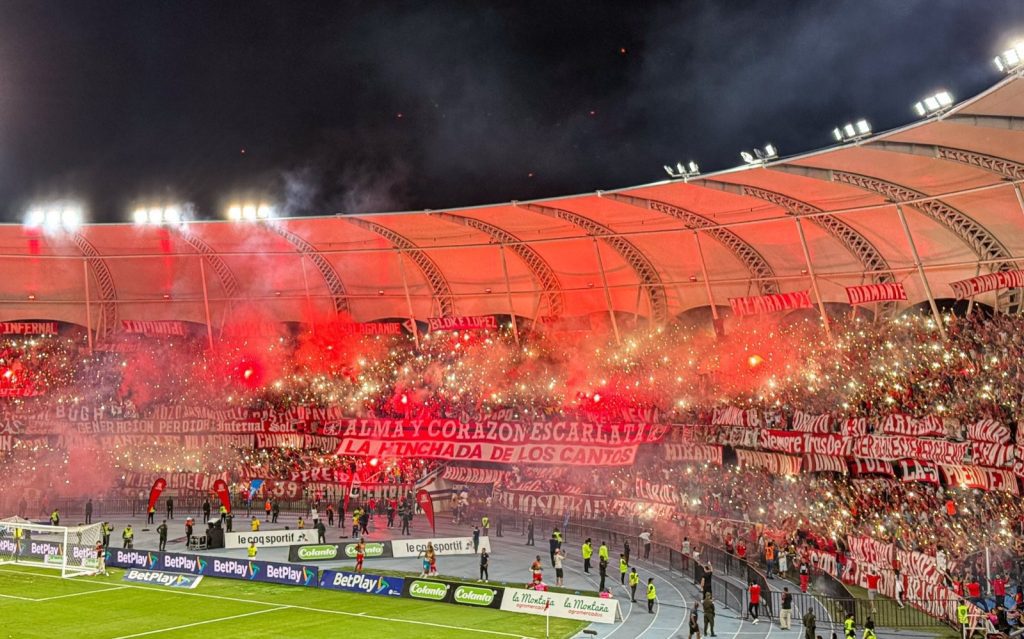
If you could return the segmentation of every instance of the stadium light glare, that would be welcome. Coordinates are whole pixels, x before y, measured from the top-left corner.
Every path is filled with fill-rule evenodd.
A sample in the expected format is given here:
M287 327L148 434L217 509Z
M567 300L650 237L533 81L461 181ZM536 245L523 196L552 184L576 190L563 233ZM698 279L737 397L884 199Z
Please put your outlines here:
M744 162L749 165L763 165L768 161L778 157L778 152L775 146L771 143L767 143L761 148L754 148L752 152L741 151L740 155Z
M276 210L272 205L265 202L251 201L244 201L230 204L227 210L227 218L232 221L250 223L272 219L275 217Z
M914 104L914 109L918 116L924 117L939 114L949 109L953 104L953 96L947 91L943 90L926 97Z
M1009 74L1024 70L1024 41L1021 41L994 58L994 63L999 71L1004 73Z
M677 162L675 168L668 165L664 165L664 169L671 179L681 179L685 180L700 174L699 165L693 161L688 161L685 165L681 162Z
M139 206L132 212L132 219L135 225L140 226L184 226L190 216L192 208L190 204L159 204L161 205Z
M70 201L57 201L51 203L36 205L29 208L23 219L23 224L26 228L35 229L41 229L46 232L53 233L60 231L74 232L84 223L84 214L81 205Z
M871 127L866 119L861 119L854 122L847 123L832 130L832 135L837 142L845 142L854 141L869 136L872 131Z

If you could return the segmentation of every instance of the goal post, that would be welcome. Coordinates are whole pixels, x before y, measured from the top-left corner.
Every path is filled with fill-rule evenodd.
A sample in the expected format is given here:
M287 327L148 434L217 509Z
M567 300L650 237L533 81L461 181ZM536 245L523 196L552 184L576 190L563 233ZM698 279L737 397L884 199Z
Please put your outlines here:
M60 570L62 578L91 574L97 571L99 564L96 552L97 543L102 541L101 523L79 526L55 526L35 523L16 517L0 520L0 564L23 564Z

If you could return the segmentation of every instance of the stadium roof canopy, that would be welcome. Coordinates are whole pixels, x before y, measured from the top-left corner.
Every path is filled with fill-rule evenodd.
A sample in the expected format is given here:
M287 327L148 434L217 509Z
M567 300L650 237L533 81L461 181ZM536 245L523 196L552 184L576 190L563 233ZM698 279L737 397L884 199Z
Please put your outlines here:
M742 296L817 289L823 302L846 302L845 286L886 282L904 283L911 305L927 299L926 279L935 298L952 297L949 282L1016 267L1024 257L1024 205L1020 190L1024 175L1024 80L1017 75L942 113L902 128L811 153L682 180L543 200L435 211L282 219L259 223L197 222L173 229L117 224L85 225L76 232L40 233L15 225L0 226L0 319L51 319L111 328L121 319L206 321L205 296L213 325L250 302L275 321L302 321L310 313L346 312L356 320L514 313L523 317L580 316L615 311L663 321L688 310ZM996 304L994 292L979 299Z

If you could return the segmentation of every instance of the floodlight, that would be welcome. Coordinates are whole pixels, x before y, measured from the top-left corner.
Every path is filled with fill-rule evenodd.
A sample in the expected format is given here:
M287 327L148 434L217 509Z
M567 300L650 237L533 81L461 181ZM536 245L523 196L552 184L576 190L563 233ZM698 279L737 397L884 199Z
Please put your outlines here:
M744 162L748 164L754 164L756 161L753 155L746 151L742 151L740 155Z
M833 137L837 141L843 141L844 138L842 130L838 128L834 128L832 132Z
M273 208L266 204L261 204L257 208L256 213L257 219L267 219L273 216Z
M667 174L671 177L675 177L674 174L673 168L667 165L663 165L663 168Z
M1024 61L1024 41L1021 41L1005 51L994 59L994 63L1001 72L1010 73L1018 72L1024 68L1022 64Z
M143 225L147 223L148 217L148 211L143 208L137 208L133 213L133 220L136 225Z
M691 160L688 164L688 168L691 173L695 174L699 173L699 167L697 163Z
M832 134L836 141L843 142L854 141L870 135L871 131L871 127L866 119L861 119L853 123L847 123L832 130Z
M914 108L919 116L925 116L942 113L953 105L953 96L947 91L943 90L924 98L915 104Z
M773 144L769 143L764 146L764 150L766 155L766 159L771 159L777 157L778 155L777 151Z
M699 167L696 162L690 161L687 163L677 162L674 168L668 165L664 165L663 168L670 177L674 179L687 179L699 175Z
M856 122L855 124L858 134L863 135L869 135L871 132L871 127L867 120L861 119Z
M163 221L168 224L176 224L180 223L182 218L181 207L177 205L171 205L164 208L163 213Z
M242 206L242 218L248 221L255 221L257 218L257 209L256 205L252 204L247 204Z
M237 205L231 205L228 210L228 216L230 220L237 221L241 220L242 216L242 211L241 206Z
M31 207L25 216L24 225L30 228L36 228L42 226L45 220L45 211L40 207Z

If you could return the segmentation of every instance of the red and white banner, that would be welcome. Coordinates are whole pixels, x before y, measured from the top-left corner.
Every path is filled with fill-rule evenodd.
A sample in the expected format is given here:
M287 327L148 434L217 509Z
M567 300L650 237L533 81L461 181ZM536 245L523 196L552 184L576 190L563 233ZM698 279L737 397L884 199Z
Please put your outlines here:
M350 438L345 438L335 453L339 455L382 457L413 457L462 461L519 464L546 464L600 466L628 466L635 462L638 445L622 445L614 447L589 445L530 444L459 443L446 441L402 441Z
M122 330L127 333L138 334L142 334L147 336L158 335L185 336L185 326L184 322L171 320L149 321L129 320L121 320Z
M806 434L806 453L831 456L847 457L851 455L853 440L854 439L835 434Z
M987 475L981 467L957 465L940 464L940 468L945 479L947 485L965 487L975 489L988 490L988 485Z
M288 471L288 477L289 481L305 483L348 484L353 480L350 474L338 468L313 468L304 470L292 470Z
M779 430L773 430L765 429L760 431L759 443L759 447L763 449L798 455L805 453L805 436L803 433Z
M927 483L935 485L939 485L939 475L938 470L933 463L914 460L900 460L899 463L902 475L902 482L916 482Z
M257 433L255 436L255 448L259 449L278 448L305 448L305 436L300 434Z
M590 519L601 519L615 516L629 518L641 516L668 520L677 512L674 505L654 503L640 500L616 498L607 498L602 496L557 494L548 492L496 491L494 495L496 501L506 509L532 515L544 515L562 517L567 512L574 516Z
M848 474L848 467L845 458L836 456L812 454L808 454L803 456L803 472L832 472Z
M895 476L891 463L875 459L856 459L851 462L852 469L855 476L872 475L883 475L891 477Z
M825 434L831 432L831 418L829 414L813 415L797 410L793 416L793 430L799 432Z
M329 325L326 327L329 331L333 328L337 329L342 333L348 335L368 336L387 335L400 335L402 332L402 322L366 322L364 323L342 323Z
M990 467L1004 467L1009 466L1013 463L1014 445L975 441L971 443L972 459L974 464Z
M712 424L755 427L761 426L761 422L755 409L741 409L730 406L724 407L715 407L712 418Z
M734 298L728 298L734 315L740 317L761 314L766 314L790 310L813 307L808 290L786 293Z
M918 458L918 441L915 437L903 436L893 436L867 435L853 439L850 453L855 457L863 459L893 461L905 458Z
M902 283L884 283L882 284L876 284L846 287L849 304L854 305L877 302L888 301L899 301L908 299L906 292Z
M654 502L668 504L679 504L679 493L675 486L667 484L655 484L641 478L636 478L635 483L635 495L637 499Z
M967 454L969 446L969 442L956 442L934 439L918 439L917 454L910 457L948 464L962 464Z
M34 335L56 334L58 330L57 322L0 322L0 334Z
M1000 469L992 469L986 468L985 471L988 484L988 490L1008 492L1014 495L1020 494L1017 478L1012 471Z
M480 468L456 466L448 466L444 468L442 479L457 483L494 484L504 482L513 475L510 472L491 468Z
M863 436L868 434L868 425L867 418L861 417L859 418L850 418L843 421L841 431L844 436L851 437L856 437Z
M740 426L733 426L731 427L723 427L718 433L715 439L718 443L725 446L749 448L756 448L759 441L759 430Z
M428 330L432 332L435 331L450 331L487 329L496 330L498 327L497 318L492 315L485 315L483 316L464 316L434 317L428 318Z
M900 414L886 416L881 425L881 432L890 435L903 435L919 437L946 437L947 429L943 418L935 416L927 416L919 419L911 416Z
M968 439L975 441L998 443L1007 443L1010 439L1010 429L997 420L989 419L984 419L968 425Z
M790 456L776 453L760 452L744 450L736 450L737 460L741 466L765 470L775 475L795 475L800 472L801 458L796 456Z
M1005 288L1019 288L1024 286L1024 271L1018 270L1009 270L980 276L954 282L950 282L950 286L958 299L964 299L982 293Z
M663 444L661 447L664 453L664 456L667 461L684 461L705 462L720 466L722 465L723 447L718 445L706 444Z

